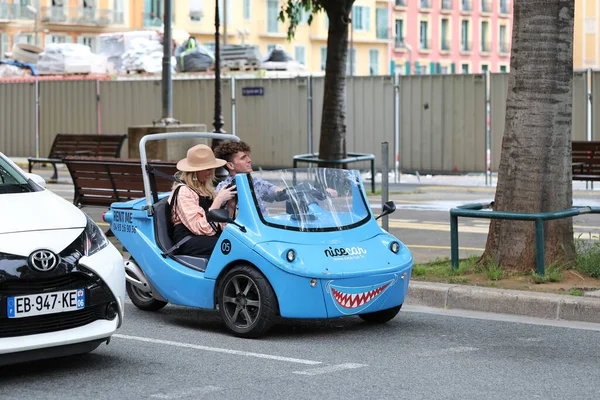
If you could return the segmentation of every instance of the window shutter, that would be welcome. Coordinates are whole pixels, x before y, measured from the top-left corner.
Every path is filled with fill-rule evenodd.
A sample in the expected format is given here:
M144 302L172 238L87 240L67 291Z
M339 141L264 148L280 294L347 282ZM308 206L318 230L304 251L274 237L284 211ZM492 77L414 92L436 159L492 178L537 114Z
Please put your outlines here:
M430 74L432 74L432 75L436 73L435 66L435 62L430 62Z

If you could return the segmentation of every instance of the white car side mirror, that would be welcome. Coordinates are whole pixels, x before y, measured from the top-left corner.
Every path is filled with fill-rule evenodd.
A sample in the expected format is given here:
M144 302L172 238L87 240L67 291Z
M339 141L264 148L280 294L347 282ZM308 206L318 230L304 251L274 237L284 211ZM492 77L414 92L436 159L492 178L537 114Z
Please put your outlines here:
M38 185L42 187L42 188L46 188L46 182L44 178L43 178L39 175L31 173L25 173L26 177L30 179Z

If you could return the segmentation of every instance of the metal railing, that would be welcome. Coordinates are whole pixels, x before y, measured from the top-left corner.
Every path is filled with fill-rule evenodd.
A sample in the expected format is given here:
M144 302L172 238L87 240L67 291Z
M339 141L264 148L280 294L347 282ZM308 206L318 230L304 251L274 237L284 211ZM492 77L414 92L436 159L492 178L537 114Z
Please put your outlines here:
M464 12L468 12L472 11L472 1L470 0L461 0L461 6L460 10Z
M579 206L553 212L535 213L508 212L498 211L483 211L481 210L493 208L494 202L487 204L477 203L464 205L450 210L451 259L451 266L453 271L459 268L459 261L458 217L527 221L531 221L535 222L536 234L536 272L540 275L545 275L545 270L544 261L545 257L544 240L544 221L573 217L578 215L590 213L600 213L600 207Z
M507 43L502 43L502 41L499 45L499 53L504 54L508 54L510 52L509 47Z
M0 20L18 20L16 19L33 20L34 14L29 11L25 6L17 4L10 4L0 3Z
M481 0L481 12L484 13L491 13L492 11L492 4L491 0Z
M472 51L472 46L471 42L461 42L460 51L465 52Z
M453 7L452 0L442 0L441 3L441 10L446 11L452 10L452 5Z
M419 42L419 49L422 50L430 50L431 48L431 42L430 38L421 38Z
M162 26L163 22L163 20L160 16L155 13L144 13L143 15L144 27Z
M395 6L406 7L407 5L407 0L395 0Z
M488 53L491 51L491 43L488 41L482 41L481 44L481 52Z
M103 26L115 23L123 23L123 13L107 9L101 9L85 7L79 7L73 8L58 6L53 6L51 7L41 7L41 15L40 15L42 22L59 23L64 23L80 25L90 25Z
M430 9L432 7L431 4L431 0L420 0L420 8Z
M500 14L506 15L510 13L510 4L508 0L500 0L500 11L499 9Z
M443 38L440 44L440 49L443 51L449 51L450 49L450 44L449 40Z
M405 48L405 46L404 42L403 37L400 36L396 36L394 42L395 48L397 49L401 49Z

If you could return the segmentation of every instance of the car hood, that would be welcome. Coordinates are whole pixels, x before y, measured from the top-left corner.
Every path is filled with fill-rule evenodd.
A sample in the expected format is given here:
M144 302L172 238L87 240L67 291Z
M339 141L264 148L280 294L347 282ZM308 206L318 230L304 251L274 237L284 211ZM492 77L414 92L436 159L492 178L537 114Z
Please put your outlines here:
M35 192L12 194L4 194L0 196L0 235L10 233L38 231L80 228L85 228L87 221L85 214L71 203L64 199L47 190Z

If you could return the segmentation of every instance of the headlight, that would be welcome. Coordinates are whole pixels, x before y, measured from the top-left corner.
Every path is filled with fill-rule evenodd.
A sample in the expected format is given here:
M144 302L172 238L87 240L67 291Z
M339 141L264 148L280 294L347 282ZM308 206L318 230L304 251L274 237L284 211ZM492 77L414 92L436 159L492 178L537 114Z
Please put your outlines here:
M294 251L295 250L291 249L287 251L286 256L287 261L290 262L290 263L294 261L296 256Z
M83 252L84 256L90 256L96 253L102 249L108 246L109 242L107 238L100 228L96 225L90 217L86 213L87 223L83 235Z
M390 249L393 253L397 254L400 248L400 244L398 242L394 241L390 244Z

